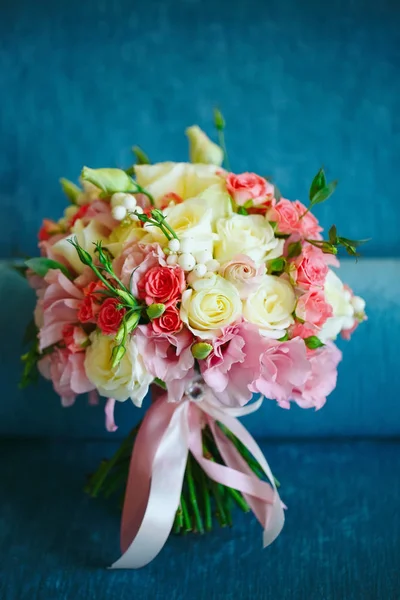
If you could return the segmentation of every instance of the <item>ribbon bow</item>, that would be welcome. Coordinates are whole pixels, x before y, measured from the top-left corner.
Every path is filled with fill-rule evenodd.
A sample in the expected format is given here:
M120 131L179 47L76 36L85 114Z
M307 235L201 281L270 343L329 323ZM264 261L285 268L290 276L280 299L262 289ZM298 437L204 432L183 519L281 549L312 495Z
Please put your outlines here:
M124 503L121 526L121 544L122 556L112 565L113 569L143 567L154 559L163 547L171 531L180 499L188 453L190 451L208 476L216 482L240 491L264 529L263 547L270 545L281 532L284 522L283 506L276 488L272 473L262 451L247 430L236 418L254 411L261 405L262 399L243 408L234 409L219 406L209 387L195 381L180 403L169 403L165 394L148 409L137 435L131 460ZM246 447L258 462L272 484L260 480L253 472L233 444L216 424L216 420L226 426ZM205 424L209 426L225 465L218 464L204 457L202 447L202 429Z

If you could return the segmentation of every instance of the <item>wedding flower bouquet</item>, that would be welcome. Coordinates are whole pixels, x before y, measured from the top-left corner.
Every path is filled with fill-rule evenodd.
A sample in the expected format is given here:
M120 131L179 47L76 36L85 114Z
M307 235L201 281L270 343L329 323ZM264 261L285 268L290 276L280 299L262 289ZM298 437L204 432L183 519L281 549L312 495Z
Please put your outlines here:
M122 556L113 567L140 567L154 559L171 532L209 531L215 519L223 526L232 524L232 505L254 513L264 529L264 546L273 542L284 524L283 505L276 490L278 485L258 445L237 418L258 409L264 397L287 409L293 401L301 407L320 409L335 386L340 352L333 342L340 332L347 339L364 317L364 302L344 285L332 268L339 266L336 255L340 246L353 256L360 242L343 238L333 225L326 240L312 209L332 195L337 182L328 182L322 169L311 182L308 205L282 198L271 180L253 173L236 174L230 171L225 145L223 117L218 111L214 114L220 145L213 143L196 125L188 129L191 163L151 163L139 148L134 149L138 163L128 170L82 168L81 188L66 180L60 180L70 203L59 222L45 220L39 232L40 257L28 260L26 274L37 295L31 346L24 358L23 384L32 380L37 370L52 383L64 406L71 406L79 394L88 394L90 404L105 398L106 429L115 432L114 404L130 400L139 408L152 385L152 404L113 457L103 462L88 481L87 490L91 495L122 493L124 498L121 534Z

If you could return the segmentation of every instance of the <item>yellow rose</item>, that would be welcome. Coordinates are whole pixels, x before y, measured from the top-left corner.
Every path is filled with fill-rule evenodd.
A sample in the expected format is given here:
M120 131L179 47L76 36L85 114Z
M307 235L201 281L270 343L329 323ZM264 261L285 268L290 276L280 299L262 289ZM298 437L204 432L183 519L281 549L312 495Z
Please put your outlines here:
M238 290L230 283L218 275L209 272L206 277L198 280L193 284L193 289L189 289L183 292L181 308L181 316L182 320L194 334L203 339L219 336L222 328L238 319L241 315L242 311L242 305Z
M126 353L117 367L112 368L111 363L112 351L115 343L112 337L106 336L94 331L90 336L91 344L86 350L85 365L85 370L88 378L96 387L101 395L109 398L113 398L119 401L124 401L130 398L136 405L140 407L153 378L147 371L138 350L134 337L131 337L126 346Z
M221 183L221 177L215 173L221 169L214 165L183 163L165 162L152 165L135 165L135 172L138 184L147 190L153 197L157 206L160 206L160 201L166 194L173 193L177 194L184 200L196 197L209 187L217 183Z
M165 210L166 217L166 221L176 233L181 243L185 240L186 247L185 252L195 252L207 251L212 252L213 244L212 219L212 210L204 203L199 199L195 198ZM152 226L146 226L145 228L148 233L143 239L144 243L158 242L161 246L165 246L168 241L160 229Z
M218 240L215 245L215 257L220 263L229 261L238 253L246 255L258 263L281 256L283 251L284 240L275 238L273 229L267 220L262 215L244 215L234 214L228 218L218 220L216 225Z
M274 339L278 339L284 336L288 327L294 322L292 314L295 307L296 299L294 291L291 285L287 280L271 275L264 275L261 285L254 293L250 294L244 304L243 314L246 320L257 325L260 329L260 333L266 336Z
M127 223L124 222L117 226L112 232L106 243L104 244L109 250L115 258L119 257L123 250L125 244L136 241L140 241L147 235L147 231L142 228L137 222L133 221Z
M218 145L211 141L207 135L196 124L186 129L186 134L189 140L189 151L190 161L193 163L211 164L221 166L224 158L223 150Z
M71 233L66 237L56 242L52 247L52 252L56 255L64 258L78 274L83 273L84 265L80 260L78 254L73 246L67 240L76 238L80 246L85 250L93 257L95 253L95 249L94 242L105 241L105 228L97 222L92 221L86 226L84 226L82 220L78 219L75 223L71 230Z

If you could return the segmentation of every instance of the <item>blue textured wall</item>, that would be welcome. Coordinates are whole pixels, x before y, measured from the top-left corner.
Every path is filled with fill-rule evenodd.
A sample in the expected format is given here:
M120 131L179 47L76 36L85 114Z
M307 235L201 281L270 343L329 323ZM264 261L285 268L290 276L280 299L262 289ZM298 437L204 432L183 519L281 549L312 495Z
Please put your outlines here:
M0 256L34 252L36 233L42 216L58 217L64 204L57 182L60 176L76 178L84 162L91 166L126 165L130 162L129 148L134 142L143 146L154 160L186 158L185 126L194 122L211 129L211 111L216 102L223 108L228 124L228 141L233 165L237 171L249 169L272 175L286 196L305 199L310 179L323 162L330 176L341 179L335 200L317 210L326 226L334 220L349 237L374 237L365 252L370 255L389 256L398 253L400 217L396 173L400 152L399 3L395 0L334 0L330 2L285 0L156 0L138 1L16 0L1 4L0 35L0 86L2 98L0 116L0 202L7 215L7 231L2 230Z

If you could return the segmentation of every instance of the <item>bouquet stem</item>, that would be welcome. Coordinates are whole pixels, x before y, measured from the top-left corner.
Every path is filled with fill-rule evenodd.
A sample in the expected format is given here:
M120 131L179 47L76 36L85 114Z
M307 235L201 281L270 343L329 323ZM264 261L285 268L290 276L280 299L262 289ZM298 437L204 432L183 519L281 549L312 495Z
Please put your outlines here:
M232 508L237 506L244 512L249 512L250 508L242 494L236 490L215 482L208 477L189 451L180 502L176 513L172 532L176 534L185 534L189 532L203 533L212 530L214 519L223 527L232 526ZM97 497L101 495L107 498L119 494L120 506L122 507L133 445L140 426L140 422L130 433L113 456L109 459L103 459L98 468L88 479L85 490L91 497ZM265 477L259 464L238 439L222 424L217 424L230 440L255 474L261 478ZM205 458L220 464L224 463L210 430L207 425L203 430L202 434L203 452Z

